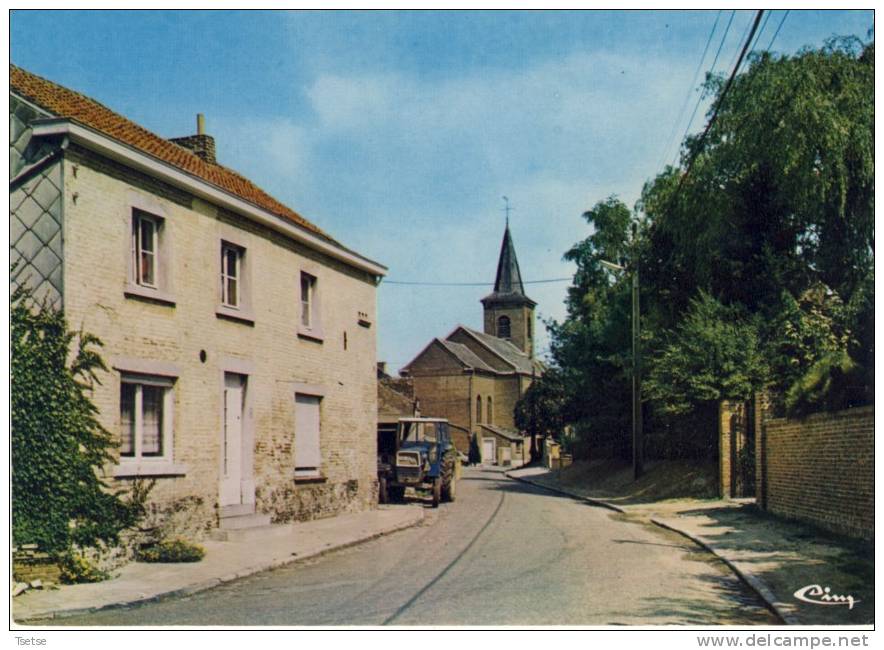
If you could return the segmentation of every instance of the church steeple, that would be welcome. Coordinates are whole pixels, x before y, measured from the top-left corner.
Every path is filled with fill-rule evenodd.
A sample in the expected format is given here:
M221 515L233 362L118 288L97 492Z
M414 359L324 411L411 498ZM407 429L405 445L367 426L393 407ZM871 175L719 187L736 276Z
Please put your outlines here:
M505 231L500 253L494 289L494 293L499 294L518 294L524 296L524 288L522 282L520 271L508 224Z
M533 313L536 303L526 295L508 222L502 241L493 292L481 300L484 308L484 327L485 333L509 340L527 354L533 357Z

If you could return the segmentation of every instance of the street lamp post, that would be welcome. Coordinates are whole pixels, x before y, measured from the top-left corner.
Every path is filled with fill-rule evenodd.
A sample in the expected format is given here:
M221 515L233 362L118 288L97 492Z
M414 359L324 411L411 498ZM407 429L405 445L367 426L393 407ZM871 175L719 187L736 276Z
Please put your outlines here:
M639 277L638 263L636 259L631 269L632 283L632 377L632 437L633 469L634 479L638 479L643 473L643 428L641 402L641 353L640 330ZM602 265L613 270L626 271L626 267L610 262L601 260Z

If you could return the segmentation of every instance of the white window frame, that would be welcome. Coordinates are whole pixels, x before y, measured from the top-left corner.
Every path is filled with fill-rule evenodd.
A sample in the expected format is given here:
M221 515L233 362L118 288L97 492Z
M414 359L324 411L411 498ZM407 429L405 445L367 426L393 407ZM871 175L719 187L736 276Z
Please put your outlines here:
M175 379L168 377L125 373L120 378L120 436L123 436L123 421L122 417L123 399L123 385L135 385L135 392L132 415L135 420L135 428L132 455L126 456L120 455L120 466L135 466L139 468L162 465L169 466L173 461L175 418ZM162 453L155 455L147 455L143 454L144 434L144 386L158 387L162 389L162 427L160 432ZM139 474L150 473L138 471Z
M141 287L158 290L161 285L160 268L161 264L160 235L160 230L163 224L161 218L138 209L133 209L131 223L132 279L133 283ZM150 223L152 227L152 235L151 240L152 250L148 253L152 256L153 272L154 276L150 282L144 280L142 276L142 256L145 252L142 236L143 230L142 223Z
M300 302L301 306L300 315L300 322L301 326L307 329L313 329L315 322L314 305L315 307L314 299L316 291L316 278L308 273L301 271L300 278Z
M127 267L127 281L123 294L128 298L145 299L172 307L176 304L172 289L172 249L169 234L169 222L165 211L159 202L131 191L128 200L129 209L126 215L127 236L122 240L126 245ZM141 259L142 247L142 222L150 222L153 226L151 235L153 272L154 276L150 282L144 281Z
M242 269L245 250L240 246L224 241L221 242L221 304L225 307L233 309L240 309L244 303L244 286ZM228 281L232 279L236 286L236 301L230 301ZM234 268L231 273L228 260L229 260L228 252L233 252L235 256Z
M299 303L298 316L298 335L321 342L324 338L321 317L319 278L317 274L307 270L302 270L299 275L298 286ZM305 280L306 282L306 296L305 293Z

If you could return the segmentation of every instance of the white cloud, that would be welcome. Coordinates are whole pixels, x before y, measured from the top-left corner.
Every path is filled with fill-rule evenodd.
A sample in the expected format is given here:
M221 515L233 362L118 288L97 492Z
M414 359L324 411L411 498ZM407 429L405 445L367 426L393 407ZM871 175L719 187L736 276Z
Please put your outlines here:
M312 176L313 170L311 134L307 127L298 123L292 117L276 117L268 119L240 118L221 115L213 118L212 132L216 140L218 162L229 166L248 177L270 193L285 201L292 200L291 206L297 210L298 188L308 188L315 182ZM290 197L294 188L294 197Z

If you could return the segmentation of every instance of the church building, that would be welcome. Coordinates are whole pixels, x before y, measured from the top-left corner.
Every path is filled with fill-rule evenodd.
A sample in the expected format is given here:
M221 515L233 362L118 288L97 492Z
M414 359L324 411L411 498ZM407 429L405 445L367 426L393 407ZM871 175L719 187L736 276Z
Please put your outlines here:
M508 224L504 233L493 292L481 299L484 312L484 332L459 325L443 338L435 338L410 362L400 371L401 376L411 378L415 398L420 402L422 415L447 418L450 422L478 437L483 463L515 466L528 462L530 454L530 439L517 430L514 423L514 406L535 378L543 374L544 365L534 358L534 311L536 304L525 292ZM465 432L453 428L453 437L459 450L467 454L470 440Z

